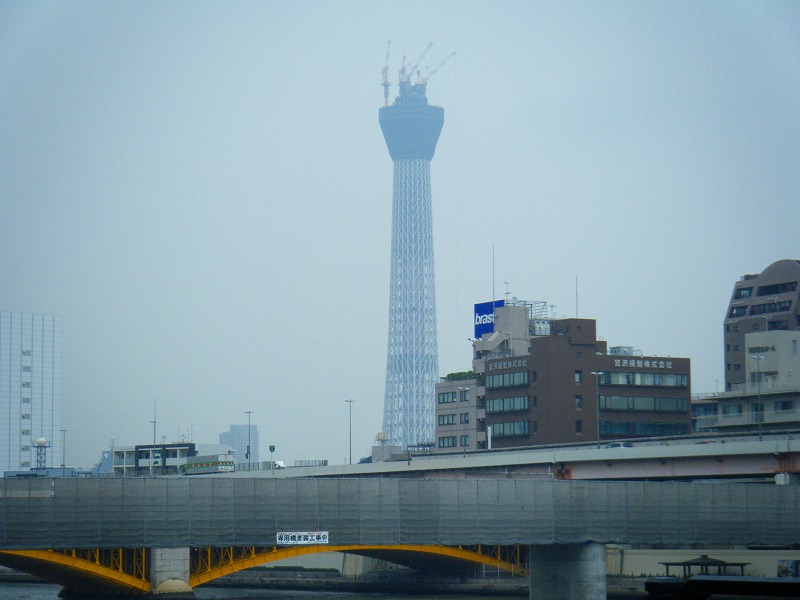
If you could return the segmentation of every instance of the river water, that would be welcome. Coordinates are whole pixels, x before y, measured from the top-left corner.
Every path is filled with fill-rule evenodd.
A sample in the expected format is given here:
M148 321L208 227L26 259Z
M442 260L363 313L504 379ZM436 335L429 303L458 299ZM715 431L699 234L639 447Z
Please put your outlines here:
M200 587L195 590L196 599L201 600L407 600L411 598L415 600L476 600L477 596L433 595L416 595L412 596L377 593L361 594L336 592L312 591L291 591L256 589ZM0 583L0 600L58 600L58 596L61 586L46 584L32 584ZM509 600L509 597L489 596L481 596L480 600Z

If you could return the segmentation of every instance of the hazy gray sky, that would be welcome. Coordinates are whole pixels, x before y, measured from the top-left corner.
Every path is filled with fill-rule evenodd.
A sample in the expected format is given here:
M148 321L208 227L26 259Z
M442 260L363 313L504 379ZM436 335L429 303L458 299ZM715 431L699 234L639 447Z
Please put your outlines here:
M445 108L445 124L432 166L440 372L470 369L471 304L510 294L555 305L555 314L571 316L578 316L597 319L599 335L611 345L632 345L645 353L692 358L693 392L712 392L723 383L722 322L734 280L782 258L800 258L797 240L800 176L800 2L386 2L29 2L1 0L0 13L0 309L61 315L63 322L63 425L67 432L67 462L90 467L113 438L122 446L152 440L153 400L158 402L158 437L216 443L231 423L245 423L248 409L261 434L262 460L273 442L278 460L327 458L337 464L348 457L348 399L353 399L353 458L366 455L382 423L388 307L392 166L377 121L387 39L393 83L403 54L414 57L431 41L434 60L458 52L428 83L429 101Z

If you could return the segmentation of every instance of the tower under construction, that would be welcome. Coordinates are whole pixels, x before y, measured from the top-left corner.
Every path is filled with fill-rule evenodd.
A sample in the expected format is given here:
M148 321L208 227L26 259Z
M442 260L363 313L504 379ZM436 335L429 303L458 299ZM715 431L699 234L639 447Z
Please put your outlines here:
M434 438L435 385L438 380L437 339L430 175L430 165L444 121L443 108L427 105L426 83L433 71L423 78L414 65L407 69L404 62L399 74L399 93L393 104L388 105L389 85L385 66L383 80L385 106L379 110L379 123L393 163L393 204L388 343L383 428L384 439L391 445L405 448L433 443ZM417 82L412 84L411 75L416 76Z

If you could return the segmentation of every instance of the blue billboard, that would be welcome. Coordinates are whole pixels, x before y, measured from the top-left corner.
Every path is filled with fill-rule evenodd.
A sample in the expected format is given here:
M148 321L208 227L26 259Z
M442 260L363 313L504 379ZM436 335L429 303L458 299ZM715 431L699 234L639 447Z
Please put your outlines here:
M483 334L494 332L494 309L504 306L505 300L495 300L474 305L474 339L480 339Z

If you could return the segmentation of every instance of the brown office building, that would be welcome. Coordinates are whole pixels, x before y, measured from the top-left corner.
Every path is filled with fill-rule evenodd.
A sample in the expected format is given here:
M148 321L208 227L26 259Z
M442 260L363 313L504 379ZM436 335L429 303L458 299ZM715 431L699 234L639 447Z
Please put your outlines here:
M788 330L793 331L800 330L800 291L797 286L800 281L800 261L785 259L773 263L758 275L744 275L735 284L724 322L725 366L725 391L744 391L747 381L747 368L745 335L758 332ZM764 351L756 349L755 353L760 354Z
M506 311L515 307L499 308L497 322L501 330L474 344L476 371L483 374L482 402L485 408L486 447L501 448L533 445L590 442L606 443L612 440L690 434L690 359L635 355L631 347L619 347L608 350L606 342L596 340L596 322L589 319L570 319L552 320L547 334L515 339L513 334L502 331Z

